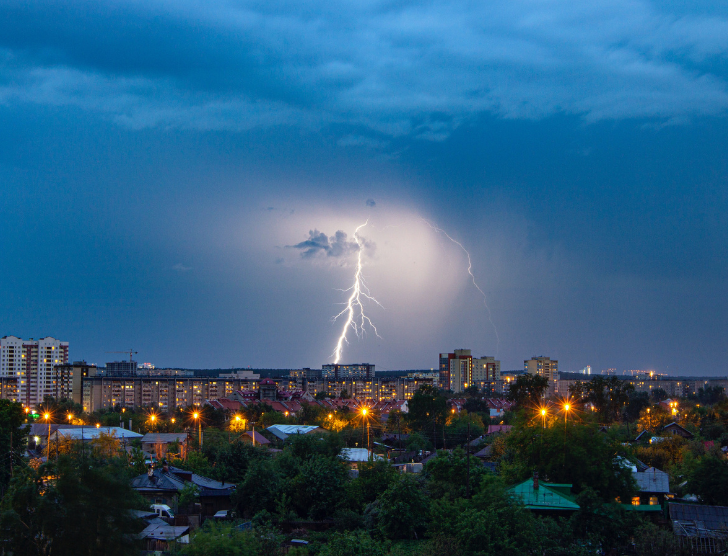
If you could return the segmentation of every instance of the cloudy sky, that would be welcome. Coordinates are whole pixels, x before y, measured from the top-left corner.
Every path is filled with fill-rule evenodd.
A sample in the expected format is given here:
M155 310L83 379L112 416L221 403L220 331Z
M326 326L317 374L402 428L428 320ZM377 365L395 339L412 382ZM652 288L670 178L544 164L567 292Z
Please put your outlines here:
M284 2L98 1L0 2L0 335L53 336L70 342L70 357L101 363L119 357L104 352L135 348L139 361L182 367L316 367L330 361L347 315L331 320L345 305L360 256L369 293L380 303L364 298L364 310L374 324L358 339L350 329L342 360L374 362L379 369L434 368L438 352L470 347L477 355L498 355L504 369L521 368L525 358L542 353L559 359L561 369L653 369L674 374L728 374L728 10L725 3L627 0L470 2L466 1Z

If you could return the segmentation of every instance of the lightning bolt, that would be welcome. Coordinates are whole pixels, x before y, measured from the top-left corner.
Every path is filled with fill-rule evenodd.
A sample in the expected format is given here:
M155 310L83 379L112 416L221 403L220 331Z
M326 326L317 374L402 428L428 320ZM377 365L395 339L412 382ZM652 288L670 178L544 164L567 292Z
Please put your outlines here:
M360 229L368 225L368 220L363 224L357 227L354 233L354 238L358 246L356 270L352 286L342 291L351 293L344 309L331 320L335 321L343 315L347 316L343 326L342 331L332 355L335 364L340 362L344 344L348 344L347 336L349 329L352 327L357 337L361 337L365 332L365 328L367 324L372 328L377 337L381 338L373 322L365 313L362 298L365 298L374 302L381 307L380 303L372 296L364 281L362 272L363 266L362 260L363 242L358 234Z
M500 341L497 328L492 318L492 314L487 302L487 296L479 286L472 271L472 263L470 254L466 248L458 241L451 237L448 233L432 224L423 218L422 221L435 231L444 235L452 242L459 246L466 255L468 262L468 266L467 271L471 278L473 284L482 296L485 307L488 315L488 319L494 330L497 342L496 353L496 358L498 354Z

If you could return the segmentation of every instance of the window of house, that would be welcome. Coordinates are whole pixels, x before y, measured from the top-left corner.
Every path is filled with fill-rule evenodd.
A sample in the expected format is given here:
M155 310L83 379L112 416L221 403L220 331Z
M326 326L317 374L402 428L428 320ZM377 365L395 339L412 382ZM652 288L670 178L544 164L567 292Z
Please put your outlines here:
M631 504L634 506L639 506L640 504L640 497L638 496L636 496L632 498Z

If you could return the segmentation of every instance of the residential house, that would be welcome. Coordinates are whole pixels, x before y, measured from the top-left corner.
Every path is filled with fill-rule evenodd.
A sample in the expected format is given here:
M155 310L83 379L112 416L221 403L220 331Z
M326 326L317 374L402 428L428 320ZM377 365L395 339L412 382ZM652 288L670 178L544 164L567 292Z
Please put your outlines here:
M673 528L673 532L678 538L682 546L690 548L693 553L699 552L706 553L722 553L728 544L728 507L678 503L671 501L668 505L668 512Z
M693 439L694 435L689 431L675 422L673 422L663 427L662 432L666 432L673 435L677 435L687 439Z
M270 433L279 439L285 441L291 434L308 434L312 432L322 432L325 430L317 426L307 425L280 425L276 424L267 428L266 431Z
M188 443L188 437L187 433L148 433L141 438L142 451L155 456L159 460L167 457L170 447L174 447L174 454L181 459L185 459L187 455Z
M533 477L511 488L509 492L529 510L550 515L557 515L568 516L573 512L579 510L579 506L571 496L572 484L557 484L540 482L536 472Z
M631 502L631 506L648 506L641 509L648 512L649 506L655 511L661 511L661 505L670 494L669 479L668 474L653 467L649 467L641 471L633 470L633 476L637 484L639 491L639 495L634 496Z
M252 431L246 431L241 435L240 440L243 442L256 444L254 445L258 446L267 446L271 444L269 440L259 433Z
M166 504L177 511L179 494L187 484L194 484L198 489L199 499L202 516L213 516L217 511L233 509L230 497L235 488L234 484L215 480L172 466L165 465L161 468L154 468L150 467L147 473L136 477L131 482L131 486L152 504Z

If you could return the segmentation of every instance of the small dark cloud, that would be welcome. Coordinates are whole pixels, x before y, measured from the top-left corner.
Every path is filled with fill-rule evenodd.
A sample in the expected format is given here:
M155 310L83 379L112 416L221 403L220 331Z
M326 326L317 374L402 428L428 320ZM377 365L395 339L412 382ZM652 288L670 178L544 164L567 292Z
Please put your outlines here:
M192 267L185 266L184 264L180 263L176 263L176 264L172 266L172 270L182 273L192 270Z
M335 258L344 257L359 250L359 246L355 240L349 240L347 234L340 230L330 237L324 233L315 229L309 231L309 238L302 242L288 247L301 250L302 257L307 258L311 258L323 253L327 257L333 257ZM370 245L366 243L367 247Z
M371 199L367 199L366 204L367 207L374 207L376 204L375 200L370 198Z

